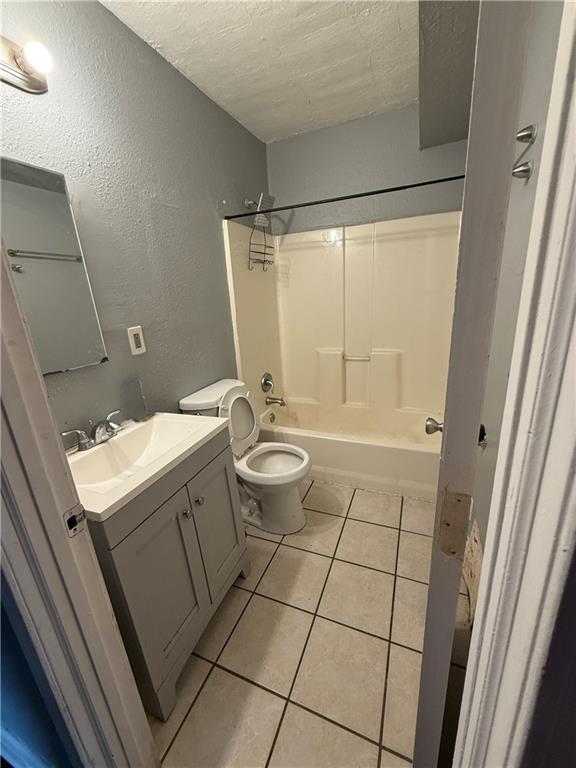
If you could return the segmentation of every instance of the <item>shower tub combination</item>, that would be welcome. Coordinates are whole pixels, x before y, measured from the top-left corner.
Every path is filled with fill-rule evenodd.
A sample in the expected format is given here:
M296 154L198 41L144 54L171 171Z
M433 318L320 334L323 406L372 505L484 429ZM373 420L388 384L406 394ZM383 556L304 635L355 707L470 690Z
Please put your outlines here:
M290 425L290 403L285 410L276 407L267 409L261 414L261 440L294 443L306 450L310 456L313 464L312 478L352 485L372 490L381 490L432 499L436 492L439 462L440 440L435 436L427 441L418 441L408 433L404 435L380 436L332 432L328 430L306 429ZM425 420L421 420L422 432Z
M387 490L430 498L436 493L441 436L424 434L427 415L442 420L447 373L456 273L459 212L275 236L273 262L267 269L249 269L250 228L225 221L224 234L238 376L247 383L260 418L262 440L292 443L306 449L312 460L314 477L376 490ZM265 371L270 371L276 381L272 394L284 397L287 406L267 406L260 384Z

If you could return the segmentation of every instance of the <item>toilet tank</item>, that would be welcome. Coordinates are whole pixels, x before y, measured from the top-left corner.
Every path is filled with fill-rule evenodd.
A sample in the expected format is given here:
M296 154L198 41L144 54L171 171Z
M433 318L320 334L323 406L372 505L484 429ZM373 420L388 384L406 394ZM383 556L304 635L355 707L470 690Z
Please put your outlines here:
M224 379L213 383L179 400L179 407L181 412L193 415L218 416L218 409L223 396L232 388L238 386L244 386L244 381L233 379Z

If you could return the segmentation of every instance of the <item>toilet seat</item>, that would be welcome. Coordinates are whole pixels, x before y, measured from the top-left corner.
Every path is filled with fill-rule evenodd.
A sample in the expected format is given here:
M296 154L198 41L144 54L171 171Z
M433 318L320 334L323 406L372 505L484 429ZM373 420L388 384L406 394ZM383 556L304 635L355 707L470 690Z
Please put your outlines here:
M230 443L234 457L239 458L258 441L259 429L257 421L246 386L232 386L221 399L218 415L229 420Z
M238 475L246 482L261 486L275 486L298 483L306 477L310 471L311 461L307 452L295 445L275 442L260 443L251 449L245 452L243 456L235 461L235 469Z
M291 444L277 442L257 443L260 430L258 420L250 401L250 394L244 382L236 379L223 379L180 399L179 406L184 413L218 415L227 419L235 471L238 481L243 519L249 525L274 534L284 535L295 533L306 525L306 516L302 506L299 485L311 471L311 459L305 450Z
M260 486L278 486L300 482L309 473L311 464L307 451L291 444L274 442L258 443L259 427L246 386L233 386L223 397L219 407L219 415L228 419L231 438L230 443L235 459L235 470L244 481Z

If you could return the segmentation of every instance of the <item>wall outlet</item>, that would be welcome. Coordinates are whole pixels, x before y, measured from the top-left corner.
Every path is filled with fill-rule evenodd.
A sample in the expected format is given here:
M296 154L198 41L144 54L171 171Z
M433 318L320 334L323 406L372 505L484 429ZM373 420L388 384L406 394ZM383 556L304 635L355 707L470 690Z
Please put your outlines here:
M132 355L139 355L146 352L146 348L142 328L141 326L135 326L127 329L130 347Z

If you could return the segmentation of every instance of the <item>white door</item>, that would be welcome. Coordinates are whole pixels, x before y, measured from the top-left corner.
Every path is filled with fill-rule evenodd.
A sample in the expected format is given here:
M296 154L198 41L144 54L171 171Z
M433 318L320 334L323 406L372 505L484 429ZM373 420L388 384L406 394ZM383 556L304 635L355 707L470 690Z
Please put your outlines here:
M491 339L511 184L524 184L510 174L519 149L515 137L518 127L519 105L532 3L499 3L483 2L480 9L469 140L459 250L459 259L436 512L414 756L414 768L430 768L437 766L464 549L471 507L478 448L479 429L485 392Z
M486 389L481 419L487 430L486 446L479 453L473 490L474 509L473 518L478 523L480 543L484 547L500 438L500 433L513 347L520 296L541 157L546 140L544 134L551 89L550 85L554 70L563 7L561 3L540 3L532 6L525 60L523 87L521 91L518 118L518 127L533 125L537 128L533 144L517 144L515 158L517 162L528 160L533 163L533 172L529 182L512 184L510 195L492 338L487 375Z

